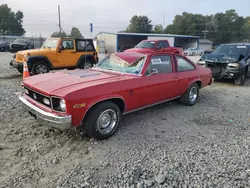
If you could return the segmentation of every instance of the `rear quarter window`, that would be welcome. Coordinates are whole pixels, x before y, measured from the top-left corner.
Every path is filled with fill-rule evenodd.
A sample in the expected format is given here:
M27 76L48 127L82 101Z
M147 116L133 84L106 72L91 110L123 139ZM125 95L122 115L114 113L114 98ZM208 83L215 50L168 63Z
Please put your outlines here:
M178 72L190 71L195 69L195 66L188 61L182 57L180 56L176 56L177 68Z

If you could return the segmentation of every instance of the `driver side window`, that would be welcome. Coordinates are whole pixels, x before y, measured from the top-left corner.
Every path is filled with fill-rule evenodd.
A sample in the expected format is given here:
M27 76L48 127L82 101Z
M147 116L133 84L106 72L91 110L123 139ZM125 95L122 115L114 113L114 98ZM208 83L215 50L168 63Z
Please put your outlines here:
M146 70L146 75L147 75L151 74L153 70L156 70L157 72L157 74L163 74L172 73L172 61L170 56L168 55L154 55L156 56L152 56L148 65L147 72Z
M63 45L63 49L66 50L74 50L74 41L72 40L63 40L61 44L62 47Z

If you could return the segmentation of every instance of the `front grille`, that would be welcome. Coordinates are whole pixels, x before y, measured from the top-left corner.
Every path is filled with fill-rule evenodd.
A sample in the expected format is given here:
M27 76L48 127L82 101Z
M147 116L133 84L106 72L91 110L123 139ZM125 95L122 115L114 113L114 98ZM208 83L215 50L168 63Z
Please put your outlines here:
M46 106L51 108L51 102L50 97L43 95L37 92L26 87L23 87L28 90L28 94L27 95L38 102ZM48 99L50 101L50 105L44 103L44 99Z

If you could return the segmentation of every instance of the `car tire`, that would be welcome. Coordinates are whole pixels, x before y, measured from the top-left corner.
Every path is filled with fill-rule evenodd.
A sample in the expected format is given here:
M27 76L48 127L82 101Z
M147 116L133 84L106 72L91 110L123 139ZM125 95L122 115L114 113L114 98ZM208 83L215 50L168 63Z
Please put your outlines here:
M31 71L33 75L48 73L50 70L50 69L48 65L48 64L42 61L37 61L39 62L35 62L32 67Z
M193 83L184 94L180 99L180 102L185 105L188 106L194 106L192 105L196 104L196 102L199 97L199 87L197 83Z
M79 68L81 69L85 69L92 68L93 67L93 63L91 61L87 60L86 62L84 61L80 64Z
M192 55L193 56L196 54L193 52Z
M245 82L246 73L245 75L245 73L246 72L242 73L240 77L234 80L234 84L239 86L243 86Z
M19 73L23 74L23 68L22 67L18 67L17 69Z
M115 104L112 102L102 102L93 107L89 113L88 114L85 121L83 123L83 128L87 133L90 137L92 137L98 140L102 140L110 138L116 131L119 125L121 118L121 111L119 107Z

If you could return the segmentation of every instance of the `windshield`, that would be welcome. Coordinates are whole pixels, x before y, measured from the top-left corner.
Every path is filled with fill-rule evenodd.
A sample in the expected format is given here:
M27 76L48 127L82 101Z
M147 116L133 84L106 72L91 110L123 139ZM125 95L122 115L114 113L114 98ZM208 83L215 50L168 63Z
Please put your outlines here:
M21 39L17 39L13 42L18 43L25 43L25 40Z
M145 57L144 56L139 58L134 62L132 63L131 64L120 58L112 54L108 56L97 65L96 68L100 68L101 69L115 71L123 73L127 73L132 74L139 75L142 69L145 59Z
M134 47L136 48L154 48L155 42L151 41L143 41L141 42Z
M59 40L60 39L47 39L44 43L42 47L45 48L45 47L50 48L56 48L58 44Z
M236 55L241 55L246 56L247 54L247 46L241 45L221 45L219 46L218 46L214 52L214 54L221 54L234 55L238 54Z

